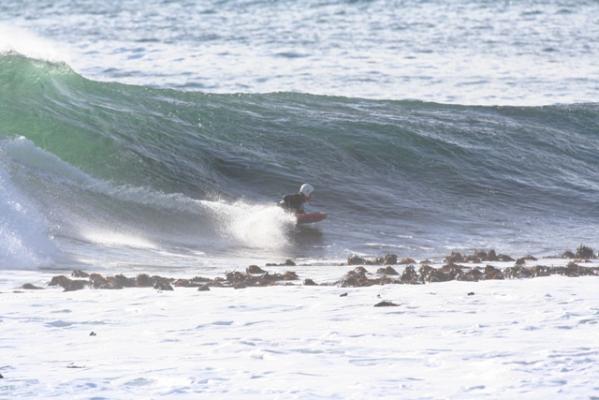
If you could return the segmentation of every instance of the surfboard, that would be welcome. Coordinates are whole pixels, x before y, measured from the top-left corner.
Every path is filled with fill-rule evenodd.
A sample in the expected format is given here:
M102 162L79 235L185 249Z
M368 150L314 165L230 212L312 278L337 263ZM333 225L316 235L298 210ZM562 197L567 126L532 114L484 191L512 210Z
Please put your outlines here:
M296 216L298 225L299 224L305 224L318 222L323 220L327 218L327 214L326 213L318 212L313 212L309 213L297 213Z

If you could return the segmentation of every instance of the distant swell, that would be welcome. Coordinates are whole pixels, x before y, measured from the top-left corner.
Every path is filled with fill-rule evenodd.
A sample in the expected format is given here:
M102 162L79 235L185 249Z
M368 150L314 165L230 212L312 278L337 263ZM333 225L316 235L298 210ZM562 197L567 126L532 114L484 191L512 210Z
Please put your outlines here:
M541 107L487 107L453 106L413 101L379 101L291 93L219 95L183 92L92 81L75 74L68 65L30 59L14 54L0 55L0 134L2 150L3 208L3 238L20 238L25 248L36 249L66 238L108 246L130 241L131 247L208 252L266 251L271 254L323 257L338 256L352 250L365 252L399 248L412 253L429 249L502 245L508 247L530 246L544 250L558 245L598 239L592 224L599 217L598 198L599 105L593 104ZM327 211L330 217L321 229L295 229L291 219L273 205L282 194L296 190L303 181L316 186L313 207ZM20 220L10 202L17 198L32 211ZM20 251L14 239L10 251L3 249L4 266ZM19 237L20 233L33 223L33 237Z

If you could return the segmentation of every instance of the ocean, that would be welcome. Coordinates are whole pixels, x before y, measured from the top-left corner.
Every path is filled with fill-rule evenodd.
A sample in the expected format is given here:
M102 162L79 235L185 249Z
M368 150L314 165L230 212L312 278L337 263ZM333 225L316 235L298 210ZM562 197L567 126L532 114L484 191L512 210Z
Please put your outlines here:
M597 298L599 231L599 1L591 0L343 0L0 0L0 399L298 399L599 399L599 309ZM276 204L285 194L297 192L304 182L316 188L307 209L328 213L327 220L302 226ZM584 244L577 255L561 255Z
M591 245L598 243L599 145L599 3L592 1L256 1L66 1L0 2L0 268L204 268L235 263L237 259L331 261L353 254L379 255L389 252L412 257L442 256L452 250L497 249L501 252L555 254L583 243ZM326 222L300 227L275 204L285 194L294 192L306 181L316 188L310 209L329 213Z

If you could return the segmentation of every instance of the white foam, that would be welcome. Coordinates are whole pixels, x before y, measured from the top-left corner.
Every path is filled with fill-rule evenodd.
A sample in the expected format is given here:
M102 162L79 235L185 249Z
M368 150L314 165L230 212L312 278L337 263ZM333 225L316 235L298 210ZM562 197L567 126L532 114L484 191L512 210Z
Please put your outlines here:
M91 398L100 394L104 398L229 399L521 399L591 399L597 392L599 346L597 292L597 277L572 278L561 276L521 280L459 281L421 285L393 285L350 288L331 286L287 286L246 289L215 288L205 292L180 287L162 293L148 287L109 292L89 289L64 293L60 287L15 294L9 292L26 282L41 286L49 281L50 275L20 271L6 274L0 284L3 356L1 367L4 398ZM319 283L340 279L348 268L329 265L309 269L295 268L301 279L312 278ZM398 307L372 307L383 299L394 302ZM276 266L268 271L281 272Z
M101 229L85 228L79 233L84 239L93 243L114 247L128 247L142 249L155 249L158 247L153 242L135 233L124 232L114 231L116 230Z
M49 264L57 251L48 233L48 223L41 213L37 210L33 203L23 195L11 181L9 174L5 171L5 166L0 161L0 269L11 268L33 268Z
M0 23L0 54L13 52L31 58L53 62L63 62L68 63L72 60L71 51L64 46L41 37L25 29L4 23Z
M227 203L223 201L201 201L201 204L214 212L221 225L224 234L229 236L243 246L261 249L280 249L285 247L288 243L286 232L295 222L295 218L275 205L269 205L251 204L240 201L233 203Z

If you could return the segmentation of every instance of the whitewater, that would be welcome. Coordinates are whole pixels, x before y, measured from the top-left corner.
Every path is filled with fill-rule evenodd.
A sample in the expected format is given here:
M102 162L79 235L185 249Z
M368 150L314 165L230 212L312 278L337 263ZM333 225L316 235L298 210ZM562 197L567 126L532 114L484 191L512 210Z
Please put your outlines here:
M356 267L348 265L348 255L371 257L394 253L416 268L455 268L445 255L493 249L519 260L489 263L503 271L521 265L563 269L571 260L560 256L567 249L575 250L581 267L598 267L597 253L582 255L585 245L598 249L599 147L599 4L595 1L360 1L115 1L0 1L0 399L31 398L108 399L152 398L439 399L599 399L596 276L549 276L536 278L344 287L340 279ZM64 291L50 284L55 276L79 269L108 276L145 274L184 278L241 274L252 264L272 273L296 272L299 279L264 287L156 288L98 289L84 282L82 290ZM316 188L307 210L328 212L327 221L302 227L275 203L307 181ZM376 267L363 263L370 277L381 277ZM485 270L487 262L467 264L466 268ZM396 306L373 307L384 300Z
M237 290L226 287L199 293L195 288L178 288L171 293L139 288L118 291L88 290L67 293L54 289L15 292L14 285L29 282L44 285L51 274L22 272L5 273L0 283L2 347L0 398L59 398L82 399L163 398L181 399L226 398L360 399L373 397L389 399L496 399L500 398L545 399L550 398L593 399L599 396L598 371L599 343L596 333L599 314L596 292L596 276L573 278L559 276L524 280L440 283L424 285L394 285L359 288L284 286ZM302 267L300 277L310 277L319 282L335 281L348 267ZM392 301L397 307L373 307L382 300ZM280 267L266 270L281 271Z

